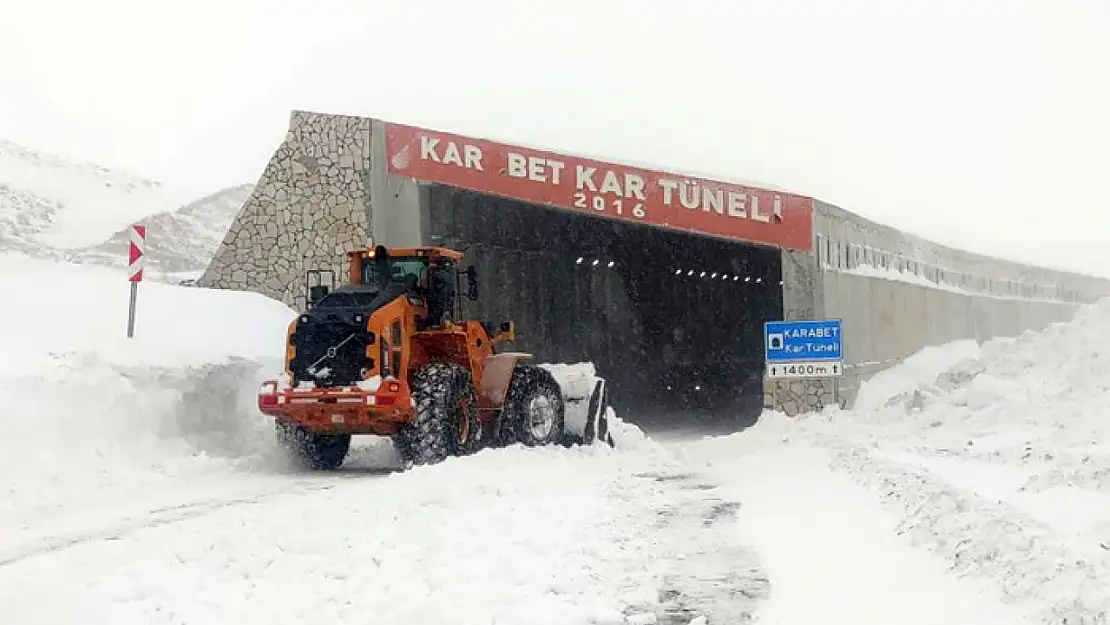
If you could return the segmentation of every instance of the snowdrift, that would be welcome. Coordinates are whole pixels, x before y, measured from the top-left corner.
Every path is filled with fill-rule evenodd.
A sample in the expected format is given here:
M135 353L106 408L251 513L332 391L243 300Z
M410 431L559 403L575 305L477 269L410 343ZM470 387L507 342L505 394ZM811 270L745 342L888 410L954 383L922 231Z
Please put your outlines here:
M126 339L127 283L124 271L51 263L8 254L0 257L0 291L9 295L0 309L0 340L6 356L0 363L0 395L3 399L0 445L0 513L22 514L63 505L74 506L138 487L153 487L173 477L198 472L227 471L244 458L265 452L264 423L253 416L253 390L264 373L279 362L272 336L280 336L293 313L283 305L253 294L224 293L149 283L140 285L136 338Z
M1061 624L1104 623L1110 608L1110 450L1106 443L1110 425L1110 299L1081 309L1072 322L1054 324L1045 330L978 344L963 342L931 348L862 385L858 405L851 411L834 410L798 419L767 413L753 430L711 443L740 454L778 447L814 445L829 452L832 469L866 487L901 522L897 530L902 539L932 552L958 577L990 584L997 596L1035 622Z
M14 254L0 255L0 287L6 295L0 314L0 333L6 350L12 350L35 361L50 353L95 352L114 362L124 364L177 365L209 363L233 356L281 362L283 342L273 340L275 330L280 336L295 313L285 305L255 293L186 288L145 281L139 287L135 339L126 339L129 282L125 270L36 260ZM14 367L14 371L28 372L27 362L9 358L1 367Z

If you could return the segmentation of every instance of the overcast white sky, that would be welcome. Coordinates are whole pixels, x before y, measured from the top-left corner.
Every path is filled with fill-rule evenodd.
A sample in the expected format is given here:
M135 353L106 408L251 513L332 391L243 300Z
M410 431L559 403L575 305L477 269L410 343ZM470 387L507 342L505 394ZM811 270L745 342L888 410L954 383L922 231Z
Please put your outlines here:
M1110 276L1110 201L1105 191L1110 167L1110 0L563 0L559 2L410 0L369 1L191 0L1 0L0 5L0 137L204 191L256 179L284 134L290 109L302 108L364 115L558 149L654 163L660 168L765 182L831 201L857 213L973 250Z

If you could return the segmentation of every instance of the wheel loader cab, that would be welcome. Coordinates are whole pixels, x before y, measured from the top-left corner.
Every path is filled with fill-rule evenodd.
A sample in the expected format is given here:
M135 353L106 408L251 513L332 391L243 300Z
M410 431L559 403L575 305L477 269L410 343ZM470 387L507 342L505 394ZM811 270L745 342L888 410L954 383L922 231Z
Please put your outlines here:
M430 258L419 256L395 256L371 253L367 255L366 261L360 263L361 273L356 283L366 285L376 285L380 287L384 287L391 283L397 283L406 286L406 291L418 292L422 286L421 279L427 274Z
M419 330L440 327L455 317L459 253L438 248L419 248L390 250L380 245L372 250L351 253L351 274L353 284L377 285L383 290L390 284L402 285L406 294L416 300L428 312L419 320Z

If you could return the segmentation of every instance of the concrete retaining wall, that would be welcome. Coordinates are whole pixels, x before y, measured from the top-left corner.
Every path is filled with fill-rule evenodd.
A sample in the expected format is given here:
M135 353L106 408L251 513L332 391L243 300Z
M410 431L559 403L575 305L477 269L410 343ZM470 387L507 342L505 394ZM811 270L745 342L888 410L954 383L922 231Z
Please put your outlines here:
M937 345L960 339L984 340L1019 335L1028 330L1039 330L1054 322L1069 320L1083 303L1091 302L1110 293L1110 281L981 256L937 244L870 221L823 202L815 202L815 262L817 269L815 318L842 318L844 329L846 377L841 382L842 397L851 403L860 381L929 345Z

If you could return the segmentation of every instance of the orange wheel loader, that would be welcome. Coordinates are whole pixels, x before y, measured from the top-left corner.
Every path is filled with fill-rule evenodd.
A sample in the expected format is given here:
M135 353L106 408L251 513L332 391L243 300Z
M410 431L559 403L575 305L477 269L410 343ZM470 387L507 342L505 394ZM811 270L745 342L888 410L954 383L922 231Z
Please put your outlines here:
M392 249L379 247L348 252L349 283L335 289L334 271L309 270L307 277L307 309L288 326L284 377L263 382L257 397L259 410L274 418L280 445L299 466L312 469L336 469L345 460L353 434L389 436L407 466L433 464L450 456L467 455L489 445L522 444L532 446L600 439L609 443L605 381L598 379L589 397L568 397L550 371L533 362L530 353L498 352L497 345L514 339L515 327L510 320L497 325L461 319L461 300L456 296L466 275L468 299L477 299L476 269L459 270L462 253L439 247ZM568 402L581 404L580 434L567 429Z

